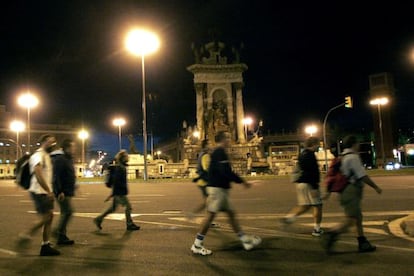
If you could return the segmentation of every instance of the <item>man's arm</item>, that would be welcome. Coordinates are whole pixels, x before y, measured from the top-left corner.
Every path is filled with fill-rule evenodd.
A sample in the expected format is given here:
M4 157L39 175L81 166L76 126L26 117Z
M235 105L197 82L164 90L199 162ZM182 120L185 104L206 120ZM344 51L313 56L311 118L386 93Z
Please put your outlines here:
M371 178L367 175L366 175L360 179L362 181L367 184L371 187L379 194L381 194L382 193L382 189L378 186L377 186L375 182L373 182Z

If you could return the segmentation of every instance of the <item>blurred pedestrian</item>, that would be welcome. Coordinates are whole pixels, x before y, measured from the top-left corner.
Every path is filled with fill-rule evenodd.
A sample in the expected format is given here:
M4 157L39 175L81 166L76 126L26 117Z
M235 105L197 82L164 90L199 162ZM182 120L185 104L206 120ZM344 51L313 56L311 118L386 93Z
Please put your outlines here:
M51 246L49 239L51 231L51 227L53 219L54 195L52 189L52 182L53 170L50 155L49 155L56 145L56 141L55 137L49 134L41 135L39 142L40 146L31 156L29 160L30 166L30 171L32 174L30 187L28 190L33 201L37 212L41 219L37 222L25 233L20 234L20 242L29 241L34 234L40 229L42 228L42 243L40 252L40 256L51 256L60 255L60 252Z
M197 184L200 190L203 198L203 202L194 209L192 213L189 214L190 217L192 217L196 214L202 212L206 207L206 201L208 194L207 195L208 172L211 156L210 158L211 145L208 139L206 139L201 142L201 151L198 158L197 167L197 177L192 180Z
M378 194L382 194L382 189L376 185L367 174L358 153L359 151L359 143L356 137L351 134L343 139L344 150L341 155L342 155L340 171L348 178L350 182L340 195L340 202L345 214L345 220L326 232L322 240L322 245L327 253L332 253L332 248L339 235L347 231L350 226L355 225L357 232L358 248L359 252L371 252L376 250L376 246L372 245L365 237L363 229L363 218L361 204L363 193L364 184L367 184L375 190Z
M233 172L231 166L226 150L230 145L231 141L230 134L226 130L218 133L216 138L217 146L213 151L211 155L211 159L209 169L209 173L207 189L208 196L207 201L207 213L198 233L190 250L195 254L206 255L212 254L211 250L205 248L203 244L206 235L217 213L221 211L225 212L228 216L231 225L234 231L238 236L245 250L250 250L252 249L261 243L261 238L257 236L246 235L242 230L232 206L229 200L229 191L231 187L231 182L242 183L247 189L252 185Z
M129 231L139 230L141 226L137 226L133 221L131 215L132 208L128 198L127 169L129 158L128 154L125 150L121 150L116 154L115 159L115 166L114 175L115 179L112 188L112 204L106 210L93 220L94 223L100 231L102 228L102 223L104 218L109 214L115 212L115 211L119 205L125 207L126 229Z
M297 205L289 211L285 217L281 219L281 222L285 224L292 224L297 218L299 216L313 208L314 228L312 235L318 237L324 232L321 228L322 214L322 201L319 187L320 175L318 163L315 154L319 147L319 139L316 137L309 137L304 144L304 149L300 154L298 160L298 166L300 167L301 173L299 177L296 181L297 201Z
M68 223L72 217L73 211L72 199L75 193L75 186L76 180L73 156L75 149L74 142L70 139L65 139L61 144L61 148L52 152L51 155L53 166L53 191L60 208L60 218L57 227L53 232L56 236L58 245L70 245L74 244L74 240L67 238L67 227Z

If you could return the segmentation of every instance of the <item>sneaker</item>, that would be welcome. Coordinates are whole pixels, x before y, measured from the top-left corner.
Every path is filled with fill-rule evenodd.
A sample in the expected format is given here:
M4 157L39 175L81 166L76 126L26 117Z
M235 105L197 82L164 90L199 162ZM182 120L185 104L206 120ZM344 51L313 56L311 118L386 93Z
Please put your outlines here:
M242 239L242 242L244 249L248 251L252 249L261 243L261 238L257 236L247 236L247 238L243 241Z
M370 244L370 242L366 241L364 242L359 244L359 252L363 253L366 252L372 252L376 250L376 246Z
M332 248L337 239L338 235L338 233L332 232L328 232L324 234L321 239L321 244L327 254L331 254L332 252Z
M74 240L69 239L66 235L62 235L64 236L59 236L58 241L57 239L57 244L60 245L73 245L75 243Z
M197 254L205 256L213 254L212 253L212 251L208 249L207 249L203 246L196 246L194 243L191 248L191 250L193 254Z
M55 256L60 255L60 252L57 250L51 247L50 244L45 244L41 246L40 255L41 256Z
M100 220L99 217L96 217L93 221L96 226L99 230L102 230L102 225L101 227L102 222L101 218Z
M314 229L312 233L312 236L319 237L324 233L323 229L320 228L319 230Z
M140 230L140 226L138 226L134 224L129 224L131 225L127 225L127 230L130 231Z

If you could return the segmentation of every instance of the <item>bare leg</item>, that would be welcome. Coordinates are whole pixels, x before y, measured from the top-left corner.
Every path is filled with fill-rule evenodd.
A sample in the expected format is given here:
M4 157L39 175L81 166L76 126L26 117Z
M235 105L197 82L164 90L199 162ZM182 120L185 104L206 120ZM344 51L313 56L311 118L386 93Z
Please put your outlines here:
M216 213L208 212L207 211L206 216L202 224L201 225L200 229L199 234L204 235L206 235L208 231L210 226L214 219L216 215Z
M239 234L241 232L241 228L236 216L236 213L232 210L227 211L227 212L229 219L230 224L231 224L233 229L235 233Z

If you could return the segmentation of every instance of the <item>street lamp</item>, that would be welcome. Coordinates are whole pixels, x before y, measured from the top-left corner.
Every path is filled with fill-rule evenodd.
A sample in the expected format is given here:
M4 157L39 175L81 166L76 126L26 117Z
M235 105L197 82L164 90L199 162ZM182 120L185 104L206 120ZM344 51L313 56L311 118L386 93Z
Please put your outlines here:
M78 138L82 140L82 160L81 158L82 168L84 171L85 167L84 169L85 162L85 140L88 139L89 135L89 134L86 130L82 129L78 134Z
M310 126L306 126L305 129L305 133L310 134L308 135L313 136L313 134L317 132L317 127L314 125L308 125Z
M159 47L159 40L157 36L153 33L140 29L136 29L129 32L125 42L127 50L136 56L141 56L142 76L142 102L143 124L143 128L144 164L144 180L146 181L148 177L147 172L147 137L146 114L146 103L145 80L145 55L155 52Z
M121 128L123 126L127 123L126 122L123 118L117 118L113 120L113 125L118 127L118 134L119 146L119 150L121 150L122 141Z
M28 91L20 96L18 99L18 104L21 106L26 108L27 110L27 115L28 143L28 150L29 154L31 152L30 145L31 144L30 137L31 132L30 123L30 113L31 109L37 106L39 102L37 97Z
M23 122L16 120L15 120L10 123L10 129L15 132L16 132L16 162L19 158L19 147L21 151L21 149L19 143L19 133L23 131L25 129L25 125Z
M249 117L245 117L247 118L243 118L242 121L244 128L245 135L246 141L248 141L247 130L248 126L252 124L253 123L253 119Z
M386 105L389 101L387 97L383 97L381 98L376 98L370 101L370 104L373 105L377 105L378 114L379 118L379 126L381 145L382 163L383 168L385 165L385 155L384 144L383 133L382 124L381 107L382 105Z

